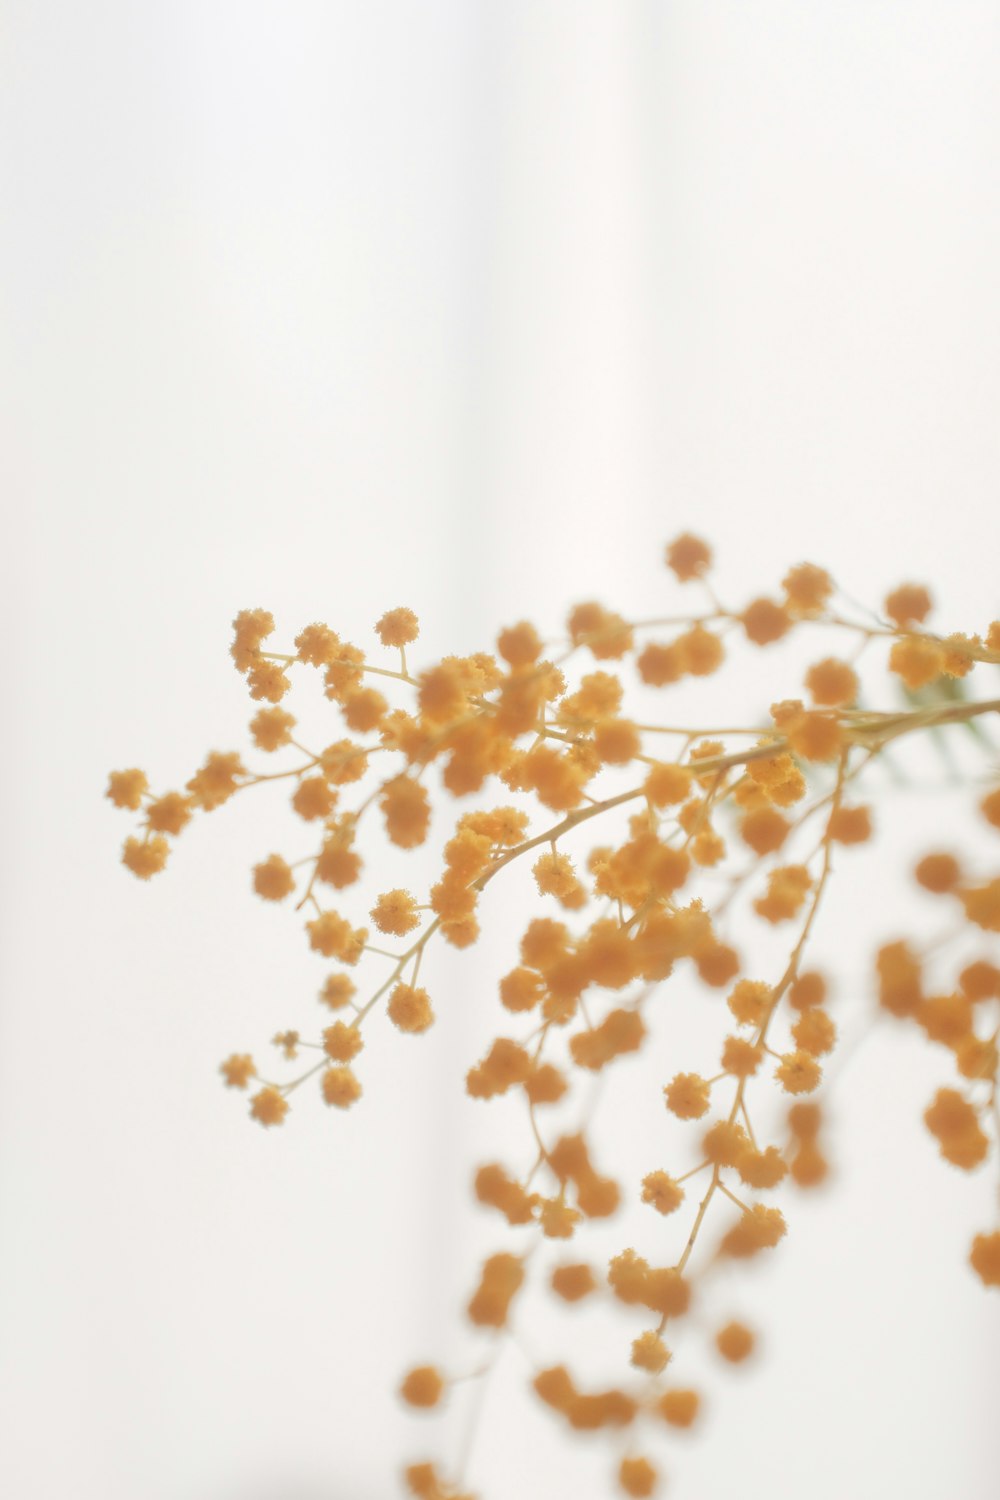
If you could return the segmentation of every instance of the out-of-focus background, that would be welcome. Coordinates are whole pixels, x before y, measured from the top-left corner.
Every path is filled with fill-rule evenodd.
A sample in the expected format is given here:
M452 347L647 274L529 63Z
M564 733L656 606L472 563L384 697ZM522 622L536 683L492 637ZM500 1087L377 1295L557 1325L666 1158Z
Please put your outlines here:
M511 958L499 944L427 960L441 1022L420 1042L372 1028L362 1106L341 1117L305 1100L279 1132L256 1127L214 1071L229 1051L260 1051L282 1025L319 1026L316 966L290 917L249 894L248 865L287 842L291 815L261 791L189 829L164 876L145 887L117 865L126 819L101 799L109 768L139 763L162 788L189 776L207 748L244 747L248 702L226 654L235 610L264 604L288 638L315 617L368 645L372 621L399 602L419 611L424 654L487 648L498 626L527 615L553 634L572 600L596 596L636 614L664 609L663 541L689 528L716 544L722 593L737 602L774 588L789 564L809 557L870 603L904 577L933 583L943 629L979 630L1000 614L1000 290L1000 12L990 0L760 0L756 3L379 3L6 0L0 95L5 656L0 1052L0 1489L15 1500L364 1500L393 1494L402 1457L458 1451L464 1394L440 1425L403 1414L393 1392L400 1369L416 1361L477 1362L459 1319L480 1257L505 1238L468 1200L473 1161L530 1148L462 1094L462 1074L498 1021L492 989ZM877 1034L844 1065L837 1181L821 1198L791 1202L792 1234L766 1272L726 1282L718 1310L746 1314L763 1330L765 1358L744 1380L712 1371L710 1424L696 1441L662 1445L671 1494L721 1500L739 1489L776 1500L986 1499L996 1493L997 1303L964 1265L969 1235L996 1215L995 1188L940 1164L918 1117L944 1068L924 1050ZM953 817L947 791L934 814L901 796L869 861L859 854L820 949L842 973L843 1016L863 1017L872 942L931 920L905 879L906 860ZM599 1445L567 1445L520 1395L527 1373L514 1352L498 1372L468 1474L489 1500L611 1494L610 1461ZM522 1332L551 1363L563 1350L545 1324ZM762 666L746 693L757 704L777 695ZM642 1170L668 1163L652 1133Z

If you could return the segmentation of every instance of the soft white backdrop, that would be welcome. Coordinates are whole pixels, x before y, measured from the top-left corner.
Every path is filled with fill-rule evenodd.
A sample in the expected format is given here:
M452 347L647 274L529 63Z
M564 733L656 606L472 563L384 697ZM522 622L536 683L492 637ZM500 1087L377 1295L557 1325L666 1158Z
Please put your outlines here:
M789 562L811 556L872 600L905 575L933 579L945 628L978 629L1000 613L998 509L1000 14L993 3L896 0L722 3L99 3L6 0L2 62L3 432L9 711L3 738L3 1008L0 1020L0 1487L15 1500L290 1500L391 1495L400 1457L428 1444L391 1395L400 1365L460 1349L455 1317L490 1235L468 1205L465 1176L490 1123L471 1116L459 1080L489 1021L475 1012L505 954L436 959L442 1023L418 1048L382 1030L372 1039L365 1106L340 1119L303 1109L281 1133L252 1128L214 1075L218 1059L296 1021L316 975L291 921L252 902L244 873L288 828L275 805L230 809L188 832L163 880L143 888L116 865L121 823L100 798L109 767L139 762L164 786L189 773L207 747L241 744L247 703L225 653L234 610L264 603L290 631L316 616L359 638L385 607L407 601L422 615L427 652L472 649L525 612L553 630L571 599L590 596L649 611L663 598L662 540L687 526L713 539L731 598L771 587ZM989 1184L937 1165L917 1118L940 1072L917 1052L880 1053L877 1039L847 1074L857 1097L836 1190L801 1214L779 1264L745 1303L768 1333L767 1363L719 1393L710 1431L670 1461L673 1491L721 1500L739 1485L777 1500L994 1495L997 1309L962 1265L969 1233L992 1212ZM546 1456L544 1419L511 1442L517 1370L485 1423L471 1476L493 1498L610 1493L600 1454ZM902 870L912 831L902 813L883 855ZM846 962L861 983L871 945L861 924ZM923 920L903 899L885 923Z

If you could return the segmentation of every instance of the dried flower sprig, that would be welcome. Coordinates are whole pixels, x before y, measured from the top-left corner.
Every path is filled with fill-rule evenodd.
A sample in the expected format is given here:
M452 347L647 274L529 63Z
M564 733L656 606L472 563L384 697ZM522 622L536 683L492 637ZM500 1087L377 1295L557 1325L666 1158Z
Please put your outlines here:
M592 1125L558 1133L544 1123L546 1110L573 1098L575 1085L645 1046L649 1004L685 971L727 998L716 1074L681 1071L659 1083L667 1110L680 1121L700 1122L699 1166L675 1177L666 1166L635 1180L628 1192L665 1219L680 1214L695 1178L704 1184L673 1259L656 1266L626 1247L599 1273L586 1261L559 1261L546 1280L555 1301L569 1308L601 1292L643 1313L647 1326L626 1343L632 1377L604 1391L583 1390L563 1364L531 1372L533 1394L571 1431L605 1429L619 1438L618 1485L628 1496L653 1495L660 1475L635 1435L694 1425L703 1394L673 1380L674 1352L663 1336L687 1314L695 1283L693 1260L718 1209L727 1220L702 1268L773 1249L787 1232L783 1212L764 1199L788 1177L805 1190L824 1182L828 1169L821 1105L812 1099L839 1034L827 1007L828 979L806 959L837 851L872 840L873 807L856 799L863 776L899 740L997 714L1000 698L967 698L961 686L979 664L1000 665L1000 620L978 635L936 635L926 627L932 601L925 587L905 583L887 595L881 616L859 621L823 568L802 563L785 574L780 593L728 610L706 582L713 557L707 543L686 533L665 549L674 579L704 591L707 608L638 622L591 601L571 610L565 640L547 644L528 621L500 631L495 652L443 659L413 672L406 657L420 630L409 608L389 609L374 627L390 667L317 622L304 627L288 654L269 649L275 620L261 608L238 614L231 654L259 708L249 729L259 751L296 757L288 770L253 772L238 752L212 752L181 790L154 795L142 770L113 771L107 797L142 817L121 858L144 881L165 868L173 837L254 784L288 780L294 814L318 831L313 853L291 861L273 852L253 867L253 889L266 902L296 901L311 950L337 965L323 980L318 1000L338 1017L312 1040L286 1029L273 1039L287 1061L309 1048L318 1058L285 1082L262 1077L251 1054L234 1052L220 1067L227 1087L252 1091L249 1114L267 1128L285 1122L293 1092L312 1079L328 1107L352 1108L363 1094L357 1069L366 1018L381 1005L400 1032L421 1034L435 1022L431 994L418 981L432 939L464 949L477 941L482 892L509 867L528 858L539 902L498 990L505 1030L466 1074L473 1099L518 1094L524 1101L529 1151L522 1169L490 1161L475 1174L475 1198L533 1243L488 1257L466 1311L472 1325L503 1335L543 1242L583 1239L587 1224L615 1214L623 1188L594 1164ZM884 943L875 957L876 1004L950 1053L952 1074L923 1115L945 1161L969 1172L998 1150L1000 873L965 868L954 852L931 850L916 864L915 881L958 913L961 931L932 956L904 938ZM778 698L765 724L717 728L640 721L625 710L626 694L720 673L743 641L756 650L817 627L841 633L847 651L815 659L804 674L804 697ZM431 771L438 770L442 800L487 794L488 805L459 814L442 846L440 878L425 892L365 885L365 831L377 813L389 842L404 851L426 844L432 827ZM305 749L284 702L301 670L317 671L344 727L324 749ZM783 962L769 978L757 975L725 933L739 902L757 923L791 932ZM861 707L858 662L880 652L909 706L878 711ZM770 1087L789 1098L786 1142L765 1141L751 1121L750 1094ZM413 1409L436 1409L455 1380L427 1364L406 1374L399 1394ZM422 1462L405 1470L408 1491L427 1500L461 1500L463 1480ZM985 1286L1000 1287L1000 1227L976 1235L968 1261ZM734 1364L753 1355L754 1331L731 1321L713 1337L717 1355ZM985 824L1000 830L1000 785L977 797ZM603 842L579 849L590 824ZM957 954L955 972L940 978L948 953Z

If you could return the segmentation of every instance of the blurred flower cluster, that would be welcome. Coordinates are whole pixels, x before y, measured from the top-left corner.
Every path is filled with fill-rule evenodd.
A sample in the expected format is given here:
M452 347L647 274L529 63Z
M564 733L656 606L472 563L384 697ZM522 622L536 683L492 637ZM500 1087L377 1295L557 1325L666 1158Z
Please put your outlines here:
M1000 620L978 634L938 636L927 625L933 602L922 585L901 584L870 617L842 599L826 570L806 562L790 569L774 593L728 609L714 593L709 545L686 533L666 547L666 566L698 606L636 622L593 600L572 609L562 638L549 642L526 620L500 631L493 651L410 666L419 621L408 608L391 608L375 624L376 658L323 623L307 624L288 653L271 649L275 620L261 608L236 618L232 657L258 707L249 726L254 746L281 769L252 770L241 753L213 751L180 790L154 793L141 769L113 771L106 795L140 818L121 858L142 881L160 872L190 821L260 784L286 783L294 816L314 834L310 852L267 853L251 873L257 896L304 912L304 941L328 966L316 991L330 1022L308 1037L289 1029L276 1034L277 1070L236 1051L220 1067L226 1086L249 1091L249 1114L265 1128L285 1123L293 1093L309 1080L333 1111L361 1101L365 1020L380 1006L400 1031L418 1037L436 1020L424 957L435 940L463 949L477 943L482 893L517 864L534 879L535 907L495 1001L498 1035L468 1070L465 1089L476 1101L514 1095L524 1103L525 1139L475 1174L475 1199L508 1227L509 1245L484 1261L465 1313L492 1335L489 1358L469 1375L421 1365L404 1375L399 1394L414 1409L438 1408L455 1378L484 1378L532 1276L570 1316L593 1298L628 1308L618 1379L605 1389L587 1389L565 1363L529 1371L530 1389L569 1434L604 1429L621 1491L644 1497L658 1490L664 1437L697 1424L705 1393L684 1378L685 1318L702 1276L719 1260L768 1254L785 1238L781 1184L816 1188L829 1174L826 1122L817 1092L839 1036L830 1001L836 980L810 961L810 941L839 857L875 840L876 819L864 773L901 739L997 714L1000 701L967 693L978 664L1000 664ZM894 936L874 955L871 1002L942 1050L943 1079L923 1118L946 1163L969 1172L997 1153L1000 996L1000 857L985 869L950 851L928 849L911 876L950 910L957 921L946 943ZM584 1082L647 1044L650 1013L669 1004L674 985L704 990L719 1032L715 1069L652 1076L666 1110L697 1137L694 1168L663 1167L626 1181L608 1174L596 1121L566 1122ZM727 668L797 632L825 642L788 698L776 694L767 723L719 727L672 724L668 710L636 713L632 701L668 705L674 684L719 675L721 712ZM586 1259L587 1226L615 1215L626 1196L663 1220L657 1264L625 1245L603 1265ZM339 721L328 745L306 747L286 702L300 673L316 673ZM382 849L413 850L438 837L438 878L426 889L384 888ZM466 1495L462 1475L422 1461L405 1470L407 1491L428 1500ZM783 938L781 962L761 964L727 937L739 909L753 925ZM1000 1228L987 1224L969 1247L970 1268L987 1287L1000 1287ZM755 1330L731 1321L710 1336L718 1360L738 1364L754 1355ZM1000 789L995 763L972 790L979 817L1000 833ZM760 1104L784 1099L781 1130L761 1128ZM894 683L890 710L860 706ZM557 1263L541 1270L544 1241L559 1241Z

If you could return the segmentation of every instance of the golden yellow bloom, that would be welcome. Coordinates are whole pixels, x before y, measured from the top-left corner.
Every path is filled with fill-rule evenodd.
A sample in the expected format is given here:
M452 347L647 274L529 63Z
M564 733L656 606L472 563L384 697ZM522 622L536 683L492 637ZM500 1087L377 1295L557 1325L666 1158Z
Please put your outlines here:
M253 886L257 894L267 900L278 901L290 894L295 889L295 880L291 869L283 858L277 854L272 854L263 862L255 866L253 872Z
M648 1174L643 1178L641 1198L643 1202L652 1206L661 1214L666 1215L671 1214L679 1208L685 1197L683 1187L664 1171L658 1170Z
M432 1366L422 1366L409 1370L400 1387L400 1395L407 1404L420 1408L431 1408L439 1404L444 1388L444 1382L438 1370Z
M148 790L148 781L145 773L137 768L110 773L108 787L105 794L112 802L115 807L137 811L141 805L142 797Z
M932 603L928 590L923 585L903 584L898 587L887 596L884 605L886 615L898 625L904 627L909 625L921 623L931 611Z
M693 1425L698 1415L701 1404L699 1393L695 1390L683 1388L673 1388L663 1393L658 1399L656 1405L657 1413L670 1425L681 1428L687 1428Z
M250 1078L255 1076L256 1070L251 1056L244 1054L233 1054L219 1067L224 1077L227 1087L246 1088Z
M163 836L154 836L143 840L132 837L127 838L123 847L122 862L133 873L143 880L147 880L164 869L169 853L169 845Z
M289 1108L287 1101L279 1090L270 1086L266 1086L251 1099L250 1115L266 1127L282 1123Z
M398 607L384 613L375 626L376 631L382 644L389 647L402 647L417 639L419 632L419 625L417 617L412 610L405 607Z
M402 889L395 889L379 896L370 913L374 926L381 932L398 936L405 935L419 925L419 916L415 899L409 892Z
M683 533L667 545L666 552L666 562L679 580L685 582L704 576L711 564L712 558L711 548L705 541L689 533Z
M971 1266L986 1286L1000 1286L1000 1229L991 1233L977 1234L973 1241L969 1258Z
M745 1324L734 1320L727 1324L717 1332L715 1339L716 1347L723 1358L732 1363L740 1363L750 1356L754 1349L756 1340L752 1331Z
M427 990L400 983L395 986L390 994L387 1010L389 1017L401 1031L412 1033L424 1032L434 1022L434 1014Z
M591 1267L583 1262L556 1266L551 1275L551 1285L554 1292L566 1302L573 1303L581 1300L595 1291L597 1284Z
M652 1495L657 1487L658 1473L654 1466L644 1457L622 1459L619 1469L619 1480L622 1490L631 1497L647 1497Z
M664 1095L667 1109L681 1119L699 1119L708 1111L710 1104L709 1092L711 1087L701 1076L694 1074L678 1074L664 1090Z
M348 1108L360 1098L362 1091L361 1084L349 1066L336 1066L324 1070L321 1080L323 1098L327 1104L339 1108Z

